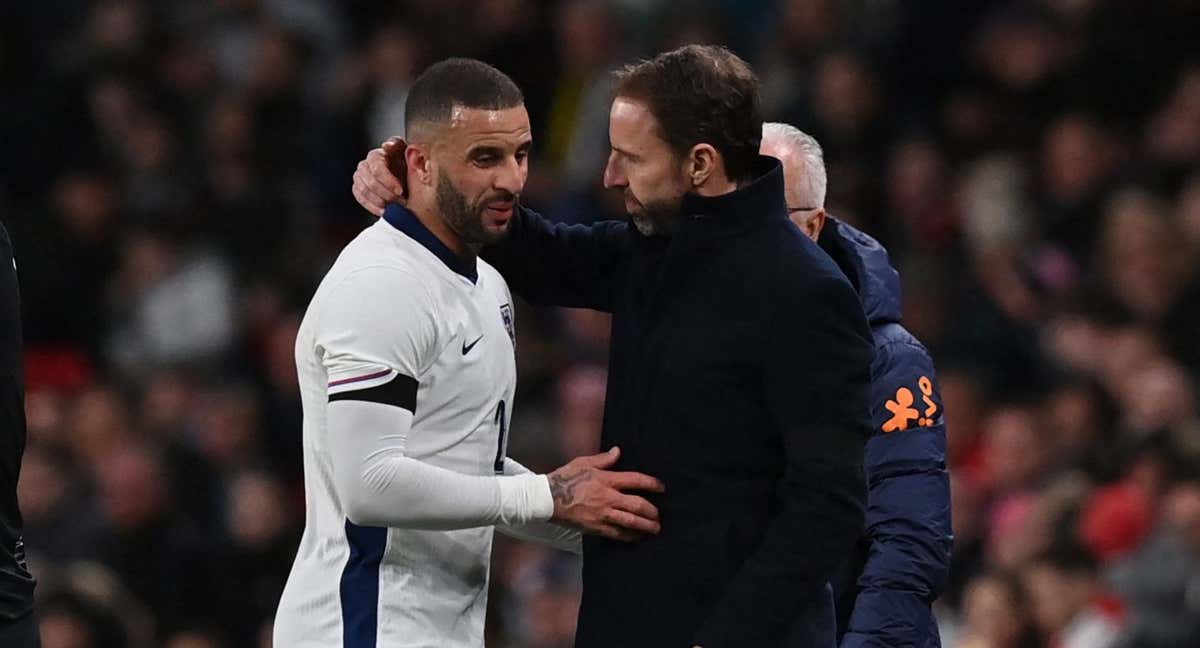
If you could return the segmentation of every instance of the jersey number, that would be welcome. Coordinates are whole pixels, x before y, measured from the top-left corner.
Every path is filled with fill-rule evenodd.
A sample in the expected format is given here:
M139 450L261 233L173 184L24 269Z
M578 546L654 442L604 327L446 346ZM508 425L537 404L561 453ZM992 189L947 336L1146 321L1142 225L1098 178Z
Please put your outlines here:
M494 420L499 428L499 433L498 446L494 464L494 471L498 474L503 473L504 467L504 457L505 439L507 431L506 404L502 399L498 404Z

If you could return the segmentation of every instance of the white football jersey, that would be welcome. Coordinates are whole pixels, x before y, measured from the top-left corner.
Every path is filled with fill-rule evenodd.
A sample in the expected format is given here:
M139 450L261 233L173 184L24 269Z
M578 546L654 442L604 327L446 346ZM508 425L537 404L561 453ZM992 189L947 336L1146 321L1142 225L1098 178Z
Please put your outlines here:
M401 505L382 499L388 480L411 478L409 467L471 477L473 485L506 472L505 446L515 384L513 308L507 285L495 269L482 260L467 263L453 254L406 209L393 207L345 248L315 293L299 330L295 355L303 404L303 445L307 525L280 604L275 626L275 647L482 647L493 526L459 527L447 505L422 514L415 511L456 489L434 479L409 483ZM338 452L344 442L384 443L388 451L361 450L363 470L348 479L338 477ZM542 475L540 483L522 481L538 511L515 522L546 520L554 508ZM353 523L347 498L361 487L360 499L385 510L358 514L390 523L373 526ZM352 418L340 429L329 420L341 405L358 407ZM392 453L410 463L384 466L376 455ZM487 520L513 522L511 513L489 511ZM391 516L404 521L393 527Z

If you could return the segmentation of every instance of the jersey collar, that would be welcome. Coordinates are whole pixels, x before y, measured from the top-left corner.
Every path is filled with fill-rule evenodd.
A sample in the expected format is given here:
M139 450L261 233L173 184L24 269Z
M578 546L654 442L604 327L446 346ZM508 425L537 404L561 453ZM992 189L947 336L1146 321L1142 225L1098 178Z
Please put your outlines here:
M383 219L395 228L426 248L441 260L448 268L475 283L478 278L476 258L466 260L460 257L451 250L419 220L413 212L402 205L392 204L385 209Z

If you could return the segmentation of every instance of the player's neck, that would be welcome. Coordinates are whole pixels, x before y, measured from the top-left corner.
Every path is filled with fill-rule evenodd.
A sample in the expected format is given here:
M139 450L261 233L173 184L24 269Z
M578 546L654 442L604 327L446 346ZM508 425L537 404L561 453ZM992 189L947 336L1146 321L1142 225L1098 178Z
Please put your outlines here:
M456 255L465 261L472 261L477 257L479 250L465 243L459 235L449 226L434 204L411 204L409 208L420 222L440 241Z

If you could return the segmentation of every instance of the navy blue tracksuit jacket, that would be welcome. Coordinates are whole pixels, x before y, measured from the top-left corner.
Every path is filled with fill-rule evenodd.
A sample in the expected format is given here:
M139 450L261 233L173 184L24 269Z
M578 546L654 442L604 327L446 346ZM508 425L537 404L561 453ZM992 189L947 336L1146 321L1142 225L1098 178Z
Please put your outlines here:
M946 433L934 365L925 347L901 325L900 282L884 248L872 238L850 226L830 218L818 241L854 284L870 324L875 349L871 396L873 434L867 445L865 467L868 483L867 530L851 558L834 577L841 648L939 648L940 638L929 606L945 587L952 542L949 481L946 466Z
M644 237L626 222L604 222L589 226L553 225L528 210L520 210L504 243L485 252L517 294L536 304L591 308L613 313L609 379L602 435L603 447L621 446L619 469L642 471L664 481L666 494L651 497L662 514L662 534L630 544L589 536L584 541L583 592L576 648L802 647L831 648L837 643L835 613L828 581L862 534L865 499L863 452L870 429L868 397L873 342L855 290L835 263L787 219L779 161L761 156L754 182L720 197L686 196L680 223L670 238Z

